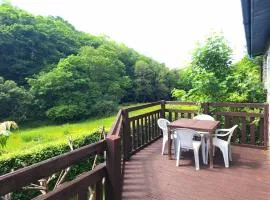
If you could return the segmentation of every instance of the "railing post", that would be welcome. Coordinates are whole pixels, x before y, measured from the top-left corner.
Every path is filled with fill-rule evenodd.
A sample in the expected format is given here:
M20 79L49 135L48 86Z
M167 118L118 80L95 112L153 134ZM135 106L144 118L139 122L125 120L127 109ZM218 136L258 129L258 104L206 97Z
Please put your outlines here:
M163 99L161 102L161 118L165 118L165 105L166 103Z
M121 198L121 186L122 188L121 181L121 141L119 136L112 135L106 138L107 151L106 158L106 166L107 172L106 181L105 192L106 192L105 196L105 200L120 200Z
M130 131L131 133L130 129L131 130L130 126L128 113L126 109L123 109L122 112L123 128L123 145L124 159L125 161L129 159L130 155L131 147L131 138Z
M264 145L267 150L269 143L269 104L268 104L264 106Z
M203 103L201 103L201 107L203 108L203 113L205 114L209 114L209 103L205 102Z

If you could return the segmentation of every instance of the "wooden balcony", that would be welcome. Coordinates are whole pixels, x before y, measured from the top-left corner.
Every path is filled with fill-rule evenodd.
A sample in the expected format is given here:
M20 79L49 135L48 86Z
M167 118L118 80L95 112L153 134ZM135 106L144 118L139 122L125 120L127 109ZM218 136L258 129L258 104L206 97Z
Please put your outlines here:
M179 199L245 199L268 200L270 196L270 152L267 148L268 144L269 104L261 104L209 103L200 104L189 102L169 102L161 101L120 110L106 140L97 142L31 166L19 169L11 173L0 176L0 197L8 194L32 183L37 183L41 178L46 177L92 156L106 152L106 159L104 163L100 164L93 170L82 174L73 180L62 184L54 190L39 196L34 199L74 199L84 200L89 199L89 186L96 200L117 200L124 199L137 200L158 199L162 200ZM225 168L222 156L218 151L214 159L214 168L202 165L200 171L195 171L193 155L187 151L183 156L180 167L175 166L175 160L169 160L167 155L161 156L161 141L162 133L157 124L157 119L161 117L171 121L181 118L193 118L198 113L198 109L202 112L213 116L220 121L220 128L227 128L235 124L239 126L232 139L233 145L233 160L230 168ZM153 108L142 114L137 115L131 112L146 108Z
M269 200L270 196L270 151L265 151L252 148L233 146L233 161L230 168L225 168L222 155L218 150L214 158L214 168L212 169L202 164L202 160L200 160L200 170L196 172L194 161L193 152L186 152L181 159L179 168L175 166L176 160L169 160L167 155L161 155L161 140L158 140L132 156L125 164L125 169L123 189L123 200L171 200L182 199L199 200L203 199L212 200L230 200L234 199L257 200Z

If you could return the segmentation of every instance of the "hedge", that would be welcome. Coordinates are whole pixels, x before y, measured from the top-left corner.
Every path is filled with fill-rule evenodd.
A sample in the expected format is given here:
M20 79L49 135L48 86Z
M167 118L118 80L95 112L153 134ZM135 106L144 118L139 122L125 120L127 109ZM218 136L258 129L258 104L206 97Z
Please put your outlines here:
M13 155L8 158L2 157L0 159L0 175L8 173L12 170L16 170L48 159L64 153L70 151L68 144L63 143L61 144L55 144L48 146L39 147L35 149L31 149L31 152L23 152ZM72 179L83 172L91 170L92 165L93 161L93 157L85 160L77 164L72 166L66 178L67 181ZM76 139L73 142L74 149L99 141L100 132L94 132L89 135L83 136ZM12 194L12 199L19 200L29 200L42 193L38 191L26 189L22 189L17 191ZM98 162L102 162L103 158L99 156Z

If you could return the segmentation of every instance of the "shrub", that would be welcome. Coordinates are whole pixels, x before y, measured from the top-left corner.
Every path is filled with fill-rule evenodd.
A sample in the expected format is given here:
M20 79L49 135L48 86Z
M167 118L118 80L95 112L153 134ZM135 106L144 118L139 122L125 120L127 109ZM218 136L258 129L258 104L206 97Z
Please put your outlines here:
M95 104L92 108L93 115L98 116L103 116L111 114L116 112L118 108L118 104L115 102L111 101L107 101L103 100L105 101L100 101Z
M68 144L63 143L61 144L54 144L54 145L38 147L30 152L21 152L11 156L6 157L4 156L0 157L0 175L8 173L14 169L15 170L40 162L64 153L70 151ZM93 158L90 158L72 166L65 180L71 180L77 176L77 175L90 170L93 162ZM85 136L75 139L73 143L74 149L93 143L98 141L100 133L96 132L89 135ZM27 189L22 189L17 191L12 194L12 199L19 200L27 200L35 197L40 194L40 192ZM97 162L102 162L102 158L101 156Z
M32 96L24 87L19 86L13 81L9 80L5 80L0 75L0 120L2 121L7 120L24 121L29 119L30 108L33 97Z
M77 120L82 119L85 115L85 110L80 107L81 106L73 105L60 105L58 106L52 107L52 108L47 111L46 110L46 115L50 120L58 122L64 122L72 120Z

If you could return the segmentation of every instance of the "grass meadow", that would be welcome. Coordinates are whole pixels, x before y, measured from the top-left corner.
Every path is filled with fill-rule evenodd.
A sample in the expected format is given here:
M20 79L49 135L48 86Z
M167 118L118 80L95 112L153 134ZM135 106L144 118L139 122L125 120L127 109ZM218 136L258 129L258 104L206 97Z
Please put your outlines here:
M44 148L44 146L55 145L59 144L67 143L68 138L75 139L79 137L91 134L96 131L103 126L108 131L112 125L114 121L116 114L110 116L99 118L92 118L82 121L74 123L68 123L57 125L52 125L44 123L36 122L31 124L21 125L19 124L20 128L12 133L10 137L7 142L7 144L2 150L3 152L1 156L8 157L12 154L19 153L25 151L30 151L34 148ZM160 109L160 105L147 108L131 112L128 116L134 116L142 114L151 111L155 110ZM190 106L183 108L183 105L180 109L192 109ZM180 108L179 106L175 106L167 105L167 107ZM130 106L141 105L139 104L132 104ZM128 107L127 105L123 107Z

